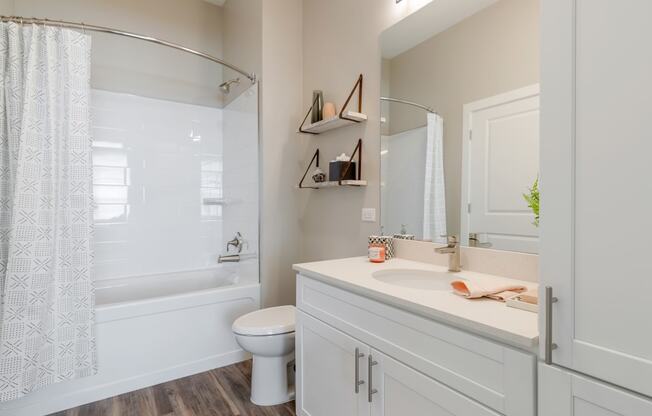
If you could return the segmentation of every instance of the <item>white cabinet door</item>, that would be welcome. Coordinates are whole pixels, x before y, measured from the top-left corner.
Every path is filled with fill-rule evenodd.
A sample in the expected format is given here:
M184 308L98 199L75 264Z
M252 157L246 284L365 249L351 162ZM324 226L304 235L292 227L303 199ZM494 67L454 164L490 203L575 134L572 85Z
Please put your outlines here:
M541 364L539 368L539 416L647 416L652 415L652 401L591 379L554 367Z
M539 85L533 85L464 105L464 128L465 134L463 158L463 204L468 212L462 215L462 241L467 242L469 233L478 234L483 241L490 243L492 248L532 253L538 253L538 230L534 223L535 216L522 195L527 194L539 175Z
M650 176L652 101L652 24L652 0L547 0L542 2L541 177L541 289L550 285L559 301L553 306L553 340L557 345L552 362L652 397L652 331L649 326L652 313L652 268L649 231L652 227L652 182ZM541 328L545 328L544 313L540 313Z
M370 386L366 385L365 393L371 402L371 416L395 416L418 415L441 416L498 416L499 414L460 394L438 382L387 356L377 351L371 349L371 382L372 394L367 390Z
M317 320L301 311L297 311L296 334L297 376L296 383L297 389L296 402L298 415L307 416L356 416L369 415L370 409L366 394L366 384L360 384L356 393L356 380L366 383L367 363L369 348L364 344ZM358 366L356 378L356 361ZM360 356L356 358L356 350Z

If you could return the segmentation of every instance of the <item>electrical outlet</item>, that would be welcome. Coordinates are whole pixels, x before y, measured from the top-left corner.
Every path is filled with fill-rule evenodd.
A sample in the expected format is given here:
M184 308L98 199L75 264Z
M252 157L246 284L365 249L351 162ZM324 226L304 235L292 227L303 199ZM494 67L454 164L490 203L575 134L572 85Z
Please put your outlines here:
M363 208L362 211L362 221L365 222L376 222L376 209L374 208Z

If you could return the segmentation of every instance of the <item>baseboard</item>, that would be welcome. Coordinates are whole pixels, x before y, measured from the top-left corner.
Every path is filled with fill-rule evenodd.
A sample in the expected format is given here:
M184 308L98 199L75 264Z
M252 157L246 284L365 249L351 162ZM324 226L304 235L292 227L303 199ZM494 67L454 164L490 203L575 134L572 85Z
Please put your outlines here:
M76 407L93 402L166 382L237 363L250 358L250 354L242 350L237 350L212 356L199 360L175 366L129 378L90 387L56 396L52 395L37 401L31 400L27 397L18 401L27 401L12 407L8 402L0 410L0 416L42 416Z

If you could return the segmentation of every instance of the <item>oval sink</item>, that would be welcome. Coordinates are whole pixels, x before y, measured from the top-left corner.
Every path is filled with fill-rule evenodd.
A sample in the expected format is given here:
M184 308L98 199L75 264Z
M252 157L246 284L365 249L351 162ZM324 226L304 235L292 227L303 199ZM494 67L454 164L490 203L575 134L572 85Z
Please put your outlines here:
M423 270L407 269L393 269L391 270L383 270L372 273L372 277L379 281L389 284L406 288L438 291L451 290L450 282L460 279L450 273Z

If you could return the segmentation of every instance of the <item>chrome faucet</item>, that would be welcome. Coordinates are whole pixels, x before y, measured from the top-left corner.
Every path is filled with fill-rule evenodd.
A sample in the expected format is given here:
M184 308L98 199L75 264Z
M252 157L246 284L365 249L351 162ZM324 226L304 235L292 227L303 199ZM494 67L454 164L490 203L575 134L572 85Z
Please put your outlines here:
M458 241L456 236L447 236L447 246L443 247L435 248L435 251L440 254L449 254L449 263L448 270L451 272L457 272L461 271L461 262L460 249Z
M233 254L229 255L219 255L218 259L218 263L222 264L223 263L233 263L240 262L241 259L239 254Z

